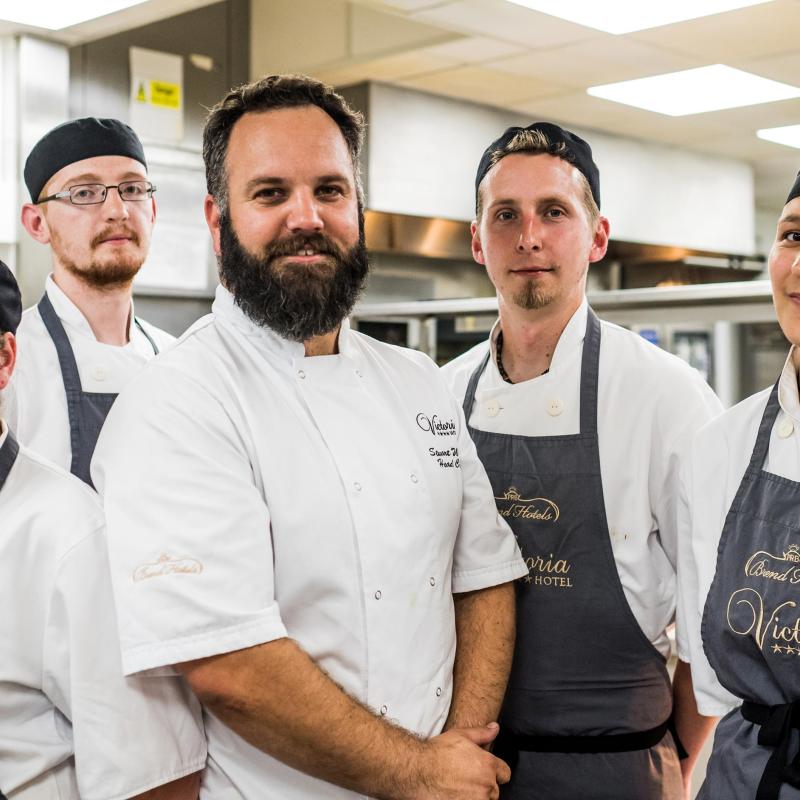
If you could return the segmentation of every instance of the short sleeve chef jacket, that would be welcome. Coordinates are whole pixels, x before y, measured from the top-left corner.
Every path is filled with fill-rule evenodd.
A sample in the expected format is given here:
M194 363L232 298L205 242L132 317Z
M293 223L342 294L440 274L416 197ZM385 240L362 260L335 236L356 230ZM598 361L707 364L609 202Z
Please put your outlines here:
M72 457L67 401L56 350L37 308L33 306L25 311L17 332L19 358L11 381L6 391L5 417L19 442L69 471ZM85 392L119 393L154 355L153 347L141 330L131 320L128 345L120 347L104 344L97 341L87 319L49 276L46 282L46 292L67 334L76 359L82 387ZM175 340L170 334L139 320L161 352Z
M717 549L726 517L750 460L763 414L771 391L770 387L742 401L702 429L694 439L681 471L679 562L679 589L677 639L680 658L691 663L694 689L700 713L710 716L722 716L742 702L721 687L705 656L700 630L705 601L716 571ZM797 370L794 363L798 349L793 348L781 372L778 397L780 409L772 430L765 471L800 483L800 405Z
M0 788L9 796L25 785L19 796L63 800L121 800L204 768L206 749L199 710L187 687L176 679L123 678L101 510L97 497L79 481L22 447L0 494L0 594L3 612L0 616ZM8 434L1 420L0 447Z
M305 358L304 348L250 322L220 286L211 315L198 322L169 352L152 363L118 399L102 432L93 463L92 478L104 498L126 674L232 651L290 635L349 693L385 717L426 736L440 731L450 704L455 639L452 593L476 590L512 580L526 572L513 536L496 512L489 483L463 424L463 417L431 361L424 355L378 342L341 325L338 355ZM354 794L298 772L255 749L206 712L209 763L203 797L217 798L227 791L245 798L353 798Z
M632 611L645 635L666 658L671 648L666 631L675 614L678 475L678 454L697 429L722 410L718 399L697 371L634 333L602 320L598 400L598 436L604 499L613 553L624 592ZM503 381L496 366L495 345L500 323L493 329L490 340L493 355L478 384L470 425L484 431L533 436L567 435L579 433L579 396L581 360L588 305L585 299L565 328L554 351L549 371L540 377L513 385ZM456 396L463 399L469 378L490 345L484 342L442 368L446 379Z

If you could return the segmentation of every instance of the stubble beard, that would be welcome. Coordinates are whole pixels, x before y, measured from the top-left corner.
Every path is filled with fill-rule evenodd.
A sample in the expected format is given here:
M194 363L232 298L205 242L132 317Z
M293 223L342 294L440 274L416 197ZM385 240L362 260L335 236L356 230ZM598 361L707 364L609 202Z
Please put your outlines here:
M91 261L87 264L80 264L65 255L66 249L63 245L63 238L52 230L52 246L59 254L59 261L63 268L85 285L91 288L106 291L129 287L140 270L145 257L137 254L108 261ZM133 230L105 229L90 241L90 251L94 254L103 240L113 233L123 232L137 248L141 242L139 237Z
M220 253L218 263L221 281L233 295L235 302L252 321L262 327L268 327L287 340L302 342L334 331L349 314L363 291L369 270L368 259L364 239L363 213L359 210L359 241L352 247L344 251L323 233L296 234L272 241L257 254L250 253L240 242L228 214L224 213L220 220ZM294 262L290 258L304 245L311 247L316 253L326 255L325 259L314 263Z

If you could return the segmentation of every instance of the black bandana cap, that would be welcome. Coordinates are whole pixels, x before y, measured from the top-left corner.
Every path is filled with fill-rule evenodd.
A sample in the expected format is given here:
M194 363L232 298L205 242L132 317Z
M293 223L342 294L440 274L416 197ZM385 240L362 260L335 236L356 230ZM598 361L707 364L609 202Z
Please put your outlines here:
M800 172L798 172L793 185L790 191L785 204L787 204L797 197L800 197Z
M7 333L16 333L22 314L22 307L20 291L14 275L6 264L0 261L0 335Z
M43 136L30 152L24 167L24 179L31 196L32 202L36 202L49 179L67 165L89 158L104 156L119 156L128 157L138 161L147 168L142 144L135 132L127 124L115 119L89 117L69 121L58 126Z
M510 127L497 139L488 146L484 152L479 164L475 180L476 202L477 207L478 192L480 184L492 166L492 156L496 151L504 149L516 135L523 131L539 131L545 135L552 144L564 143L569 161L586 177L596 204L600 209L600 190L599 171L593 160L591 148L587 142L575 134L553 123L543 122L535 122L525 128L517 127Z

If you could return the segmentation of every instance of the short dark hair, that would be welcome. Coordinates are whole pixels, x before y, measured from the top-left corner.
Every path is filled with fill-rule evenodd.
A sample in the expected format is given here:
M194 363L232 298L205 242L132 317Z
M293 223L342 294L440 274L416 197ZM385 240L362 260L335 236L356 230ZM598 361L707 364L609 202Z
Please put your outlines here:
M272 75L231 90L225 98L210 110L203 132L203 155L206 172L207 190L215 199L224 213L227 207L227 180L225 161L231 132L236 122L247 113L315 105L329 115L337 124L345 140L352 160L359 203L363 202L359 169L359 159L363 140L364 126L363 115L354 109L330 86L304 75Z

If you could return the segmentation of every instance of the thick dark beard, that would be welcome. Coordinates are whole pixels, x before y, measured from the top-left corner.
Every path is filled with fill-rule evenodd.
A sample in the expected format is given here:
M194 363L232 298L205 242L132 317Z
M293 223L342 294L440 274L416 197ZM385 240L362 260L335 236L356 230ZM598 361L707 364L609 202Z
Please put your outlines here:
M363 214L359 210L359 242L345 252L323 233L292 235L270 242L259 255L252 255L240 242L227 213L222 214L220 221L220 253L218 260L221 281L234 297L235 302L255 324L269 328L288 340L299 342L334 331L349 314L363 291L369 269L364 237ZM279 270L274 264L278 257L296 254L304 243L318 253L327 255L325 262L312 264L294 263L286 259Z

